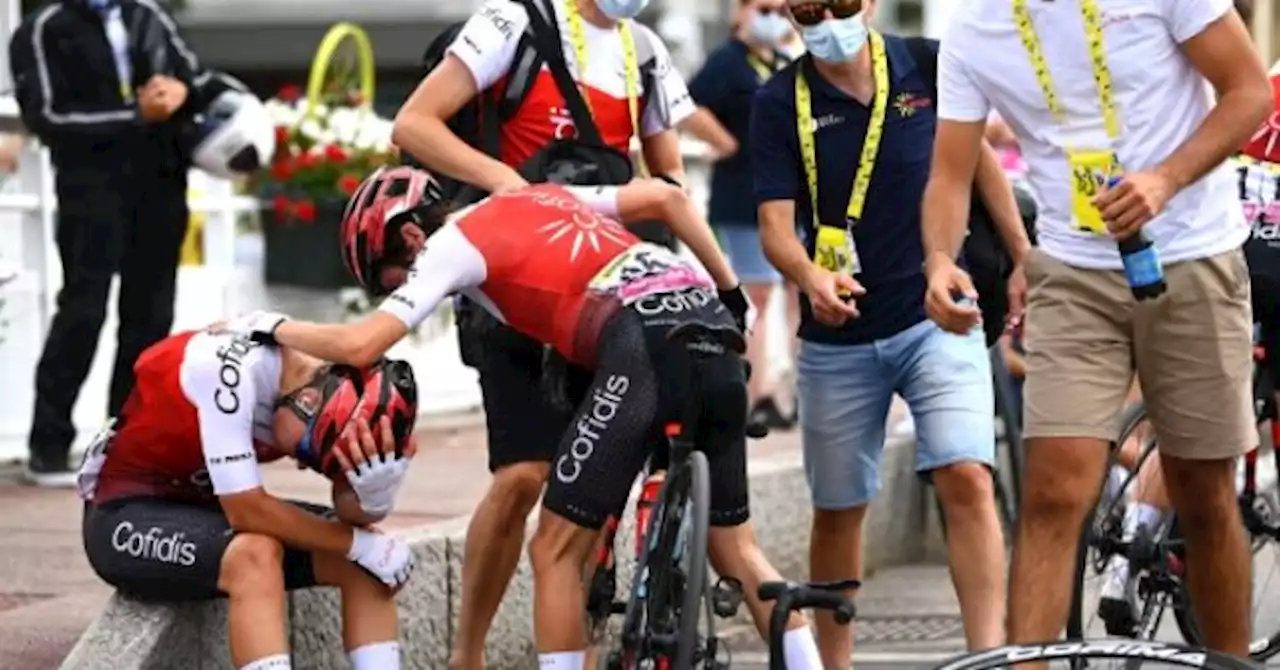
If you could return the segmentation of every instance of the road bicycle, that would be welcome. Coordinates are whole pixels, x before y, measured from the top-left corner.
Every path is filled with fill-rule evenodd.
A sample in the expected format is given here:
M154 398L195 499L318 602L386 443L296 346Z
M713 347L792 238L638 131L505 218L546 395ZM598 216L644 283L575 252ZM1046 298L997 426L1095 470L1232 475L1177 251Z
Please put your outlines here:
M1210 670L1256 670L1260 665L1220 653L1179 644L1159 642L1117 639L1098 640L1072 640L1034 644L1012 645L960 656L935 667L934 670L993 670L1018 667L1024 663L1045 663L1050 668L1106 667L1111 662L1126 668L1151 668L1189 667Z
M832 582L799 584L792 582L770 582L762 584L758 590L758 597L765 602L773 601L768 634L769 670L787 670L784 646L784 637L791 612L805 609L830 610L837 625L847 625L857 616L854 602L843 592L855 590L862 585L857 579Z
M708 460L696 443L703 410L698 384L705 375L703 366L710 358L741 353L744 344L738 330L694 322L674 327L666 338L690 353L690 401L683 418L665 426L669 445L669 467L661 480L647 475L636 510L636 536L633 577L628 600L616 601L616 562L613 549L620 520L610 518L588 582L587 607L588 626L594 643L603 639L607 622L614 615L623 614L618 646L606 656L605 667L611 670L630 670L641 667L659 670L688 670L698 665L719 670L729 668L721 659L721 644L715 633L715 619L735 616L742 602L741 585L730 578L709 584L708 549L710 489ZM705 633L699 633L699 623L705 612Z
M1096 605L1085 601L1099 589L1090 581L1096 578L1108 579L1108 565L1113 556L1127 557L1129 565L1129 588L1136 589L1137 612L1132 621L1106 623L1108 634L1148 640L1158 637L1166 613L1171 610L1177 631L1188 644L1197 645L1201 640L1185 584L1185 546L1175 515L1170 514L1155 528L1141 527L1127 539L1124 524L1127 501L1137 484L1142 467L1157 450L1157 441L1143 405L1139 402L1124 412L1119 436L1113 446L1112 465L1118 448L1135 438L1141 446L1136 466L1110 492L1104 483L1092 516L1087 520L1078 552L1074 595L1067 637L1083 637L1099 634L1098 626L1088 618L1096 612ZM1261 447L1257 447L1242 458L1244 468L1239 486L1239 504L1253 553L1254 615L1253 627L1256 637L1249 650L1254 660L1265 660L1280 653L1280 612L1271 611L1277 599L1265 590L1280 565L1280 511L1277 507L1274 479L1265 489L1260 484ZM1268 353L1255 347L1255 412L1259 426L1270 421L1273 443L1280 439L1280 423L1276 419L1271 382L1264 363ZM1270 470L1280 478L1280 462L1274 461Z

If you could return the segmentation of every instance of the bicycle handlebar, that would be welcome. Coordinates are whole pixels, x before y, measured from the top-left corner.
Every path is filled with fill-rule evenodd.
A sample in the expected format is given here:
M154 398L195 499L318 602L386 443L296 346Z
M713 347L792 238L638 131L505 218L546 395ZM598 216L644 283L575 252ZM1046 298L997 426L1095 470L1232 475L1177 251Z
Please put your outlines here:
M774 601L769 628L770 670L786 670L785 655L783 639L791 612L804 609L831 610L837 625L848 625L856 615L856 608L851 599L844 595L845 591L854 590L862 586L859 580L843 580L834 582L801 584L790 582L769 582L759 585L758 598L763 601Z

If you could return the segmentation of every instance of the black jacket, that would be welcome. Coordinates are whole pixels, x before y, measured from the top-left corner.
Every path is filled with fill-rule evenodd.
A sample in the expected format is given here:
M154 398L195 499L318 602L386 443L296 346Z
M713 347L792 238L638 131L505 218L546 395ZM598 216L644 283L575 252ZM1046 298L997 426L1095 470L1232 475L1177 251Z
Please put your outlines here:
M164 172L187 169L190 163L179 137L183 127L199 104L199 87L208 77L181 36L172 17L153 0L120 0L121 16L129 36L133 75L130 89L137 90L156 74L169 75L188 84L188 101L168 122L150 124L142 120L136 102L124 98L103 19L82 0L55 0L26 17L10 39L9 54L16 96L25 126L50 148L54 165L61 170L103 170L114 164L125 176L137 176L153 167Z

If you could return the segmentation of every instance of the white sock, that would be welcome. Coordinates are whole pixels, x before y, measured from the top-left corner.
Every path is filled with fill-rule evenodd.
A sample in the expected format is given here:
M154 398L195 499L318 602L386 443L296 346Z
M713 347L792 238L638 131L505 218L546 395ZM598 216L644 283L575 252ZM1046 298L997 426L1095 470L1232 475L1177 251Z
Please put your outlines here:
M388 641L365 645L352 650L348 653L353 670L399 670L401 666L401 656L398 642Z
M1123 599L1129 576L1129 566L1127 557L1115 555L1108 560L1105 572L1105 578L1101 594L1102 598Z
M554 651L548 654L538 654L538 670L586 670L587 660L587 651Z
M288 654L278 654L253 661L246 665L241 667L240 670L292 670L290 658Z
M791 670L823 670L823 665L812 631L808 626L785 631L783 639L784 655L787 668Z

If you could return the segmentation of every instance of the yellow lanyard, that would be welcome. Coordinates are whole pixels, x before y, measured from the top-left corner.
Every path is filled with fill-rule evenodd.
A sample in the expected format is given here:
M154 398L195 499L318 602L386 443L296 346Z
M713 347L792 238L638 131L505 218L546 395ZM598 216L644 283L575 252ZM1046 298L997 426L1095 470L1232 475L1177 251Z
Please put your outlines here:
M1073 215L1080 230L1099 235L1105 234L1107 229L1101 214L1093 204L1093 200L1111 178L1123 171L1116 151L1121 131L1119 116L1114 97L1114 91L1103 40L1101 13L1095 0L1079 0L1087 39L1090 59L1106 132L1111 145L1106 151L1068 148L1068 159L1072 172L1072 203ZM1012 0L1013 15L1023 44L1030 60L1048 108L1055 121L1060 125L1065 123L1066 115L1054 85L1041 44L1033 24L1027 0Z
M618 22L618 31L623 43L624 57L625 87L633 133L638 137L640 132L639 117L639 73L634 38L629 21L623 20ZM586 76L588 62L587 57L587 46L582 18L574 0L564 0L565 9L578 69L579 88ZM589 109L591 104L587 91L583 90L582 95Z
M870 42L875 88L873 105L847 210L850 226L856 223L862 216L871 179L883 135L890 91L887 57L883 37L877 32L871 31ZM811 92L802 71L796 71L795 94L797 113L797 129L813 212L815 227L819 225L818 202L818 175L816 155L815 125L812 109Z
M748 54L747 58L747 62L757 74L760 83L767 81L775 71L771 64L766 64L763 60L754 54Z

